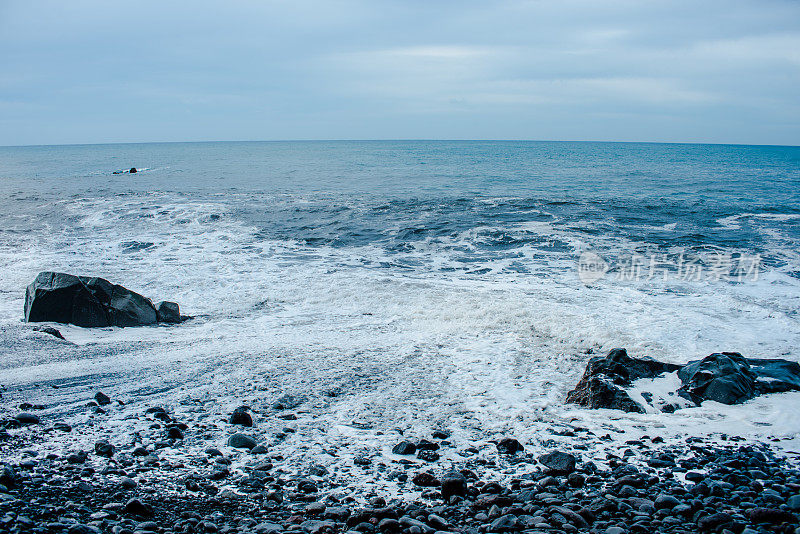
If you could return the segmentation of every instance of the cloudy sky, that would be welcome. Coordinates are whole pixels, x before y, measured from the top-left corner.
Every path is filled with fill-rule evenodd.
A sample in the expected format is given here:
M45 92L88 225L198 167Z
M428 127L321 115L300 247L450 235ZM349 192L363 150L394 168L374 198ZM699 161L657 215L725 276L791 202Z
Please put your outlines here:
M656 141L800 144L800 3L794 0L590 1L353 0L145 1L74 0L68 1L0 0L0 145L148 141L294 139L518 139Z

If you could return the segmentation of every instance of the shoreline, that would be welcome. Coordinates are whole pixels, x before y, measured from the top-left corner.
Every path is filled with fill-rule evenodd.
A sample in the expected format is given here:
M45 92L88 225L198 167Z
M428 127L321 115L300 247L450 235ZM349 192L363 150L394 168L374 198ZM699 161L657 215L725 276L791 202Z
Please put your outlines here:
M605 532L610 534L628 532L727 532L797 532L800 527L800 470L797 462L777 455L771 444L747 444L739 437L714 442L689 437L683 445L665 443L658 437L627 441L618 454L580 451L583 431L568 436L578 448L546 457L500 444L493 455L476 455L457 466L444 467L434 462L424 466L401 460L388 463L384 477L403 480L399 496L366 490L321 467L310 466L304 474L283 472L280 457L210 447L202 455L186 455L183 462L175 459L180 439L153 450L142 450L141 445L115 446L113 453L96 444L94 451L40 455L29 449L37 436L31 425L0 441L3 462L2 481L8 488L0 492L0 530L12 531L128 534L132 532L301 532L317 534L351 531L426 534L443 531L477 534L487 532ZM250 457L244 466L235 461L242 455ZM17 451L19 460L8 462L11 451ZM40 434L39 445L49 441Z

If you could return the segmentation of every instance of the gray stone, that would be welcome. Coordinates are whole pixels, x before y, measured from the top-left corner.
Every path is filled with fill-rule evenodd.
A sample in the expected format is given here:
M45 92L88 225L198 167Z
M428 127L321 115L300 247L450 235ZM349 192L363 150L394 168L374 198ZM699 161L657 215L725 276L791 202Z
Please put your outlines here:
M240 433L237 433L230 436L227 442L228 446L235 448L244 448L249 450L252 449L256 446L256 442L254 438L248 435Z
M553 451L553 452L543 455L538 458L538 461L546 467L548 473L566 475L575 471L576 459L573 455L559 451Z
M512 514L506 514L494 520L489 526L489 532L508 532L519 529L519 522L516 516Z

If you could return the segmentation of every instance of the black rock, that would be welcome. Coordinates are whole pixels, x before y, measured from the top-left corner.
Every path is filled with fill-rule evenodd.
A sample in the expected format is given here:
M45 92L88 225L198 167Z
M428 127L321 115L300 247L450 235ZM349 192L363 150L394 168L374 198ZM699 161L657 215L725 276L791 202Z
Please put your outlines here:
M253 421L251 415L247 412L248 408L244 406L235 409L232 414L229 420L229 423L248 427L253 427Z
M734 520L729 513L719 512L702 517L698 520L697 524L700 530L708 531L715 530L719 527L726 524L730 523Z
M157 321L161 323L169 323L174 324L179 323L182 321L178 304L173 302L165 301L160 301L156 307Z
M157 323L156 311L151 301L139 294L101 278L91 277L80 277L61 273L43 272L27 287L24 309L26 322L38 322L49 321L73 324L84 327L96 327L117 326L122 327L147 325Z
M432 474L428 472L419 472L412 477L412 482L416 485L422 487L437 487L440 485L440 481Z
M15 470L9 465L1 464L0 467L0 484L8 488L12 488L16 486L20 480Z
M440 445L425 439L420 439L416 444L417 450L427 450L434 451L440 449Z
M798 522L798 518L793 514L784 510L773 508L767 508L759 507L749 511L750 520L755 523L767 523L778 524L787 523L796 525Z
M589 528L588 522L581 515L574 511L562 506L551 506L548 511L551 514L556 513L564 517L573 525L581 529Z
M32 328L35 331L45 333L55 337L62 340L66 340L64 337L59 330L53 327L47 326L36 326Z
M538 461L546 467L546 471L550 474L563 475L567 475L575 471L576 459L572 454L557 451L552 452L538 457Z
M574 389L567 394L567 402L574 403L593 409L602 408L619 409L627 412L644 413L644 408L631 399L625 390L635 380L643 378L654 378L665 372L672 372L680 369L677 365L660 362L649 358L639 359L629 357L625 349L620 348L611 350L605 357L596 356L590 359L587 365L583 376Z
M667 509L671 509L680 504L680 501L672 495L660 494L656 498L654 502L654 506L656 510Z
M519 451L523 451L524 447L520 443L519 441L513 438L505 438L499 441L496 446L499 453L508 455L512 455Z
M425 461L432 462L436 461L441 457L438 453L432 450L428 449L419 449L417 452L417 458Z
M136 173L138 172L136 168L134 167L132 167L129 171L130 174Z
M758 359L748 358L747 361L756 376L755 388L761 394L790 391L791 390L800 390L800 364L782 359Z
M152 517L154 513L152 506L144 503L137 499L131 499L125 504L124 511L126 514L138 517Z
M510 514L506 514L494 520L489 526L488 531L491 532L508 532L518 530L519 521L515 515Z
M244 448L249 450L254 448L256 446L256 442L254 438L245 434L238 433L231 435L227 442L228 446L235 448Z
M81 464L85 462L87 458L87 453L83 451L80 451L76 453L70 453L66 458L68 463L73 464Z
M741 354L732 352L711 354L702 360L689 363L678 371L678 375L683 385L678 391L680 395L699 404L706 400L712 400L725 404L737 404L756 397L755 383L757 375L752 371L747 361Z
M417 448L415 444L410 441L404 440L395 445L392 449L392 453L400 455L411 455L415 453Z
M29 413L23 412L15 416L15 420L19 422L23 426L33 425L40 424L40 420L38 416Z
M300 480L297 485L297 489L305 493L317 493L318 489L317 485L312 481L308 480Z
M97 392L94 397L98 404L102 406L107 405L111 403L111 399L108 396L101 392Z
M167 428L167 439L180 440L184 439L184 434L182 430L177 426L171 426Z
M95 453L99 456L110 458L114 455L114 446L104 439L95 443Z
M441 478L441 493L444 500L448 500L452 495L465 496L467 491L467 481L463 474L456 471L448 473Z

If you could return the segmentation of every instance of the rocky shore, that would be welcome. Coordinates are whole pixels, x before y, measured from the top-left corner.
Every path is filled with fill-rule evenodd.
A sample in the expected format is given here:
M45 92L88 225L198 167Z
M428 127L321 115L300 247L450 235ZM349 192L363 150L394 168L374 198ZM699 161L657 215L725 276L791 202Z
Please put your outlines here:
M516 532L537 533L674 533L715 532L719 533L800 532L800 469L764 443L745 443L742 438L723 436L713 442L691 437L681 444L668 444L656 434L614 445L601 454L595 445L611 440L580 427L559 431L574 447L556 447L545 453L534 453L511 436L497 441L490 452L467 446L456 463L438 462L438 452L449 445L447 431L434 432L428 439L400 441L394 448L395 459L354 459L354 469L372 470L397 482L399 491L387 495L365 490L350 476L310 464L295 473L282 468L282 456L271 453L246 433L253 421L246 406L234 411L226 423L233 431L224 448L186 449L187 435L202 433L204 429L187 425L160 407L150 407L139 414L153 439L138 435L96 441L93 448L49 452L69 442L63 438L87 431L60 423L45 426L34 413L36 405L24 405L27 410L6 421L0 437L0 532L133 533L297 532L319 534L346 532L422 534L457 532L472 534ZM112 399L99 392L89 408L99 412L112 408ZM403 457L425 459L422 464ZM278 415L291 421L291 413Z
M665 414L672 417L710 401L726 405L740 404L762 395L800 390L800 365L782 360L748 359L737 353L717 353L682 366L629 356L623 348L590 358L585 373L565 400L588 409L606 408L609 420L588 429L577 418L537 422L536 432L523 437L499 428L471 427L479 436L466 437L463 426L397 425L392 417L344 420L335 440L320 440L319 411L344 394L341 388L278 389L248 376L251 383L230 382L219 399L207 390L170 386L173 395L161 398L158 388L118 397L95 390L91 398L81 397L93 383L92 374L73 382L33 383L28 390L0 391L0 532L88 534L181 533L417 534L570 533L800 533L800 469L796 455L768 441L723 434L665 439L666 425L641 417L636 435L611 425L617 414ZM149 299L101 279L43 272L28 289L25 320L125 326L183 322L177 305L168 302L155 306ZM50 343L70 343L54 327L40 325L31 329ZM56 401L49 390L73 389L66 404Z

